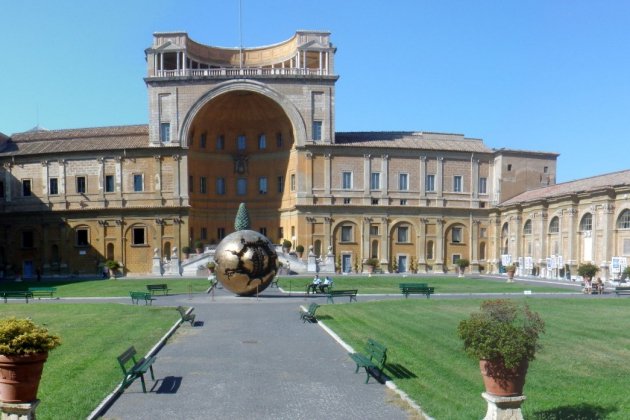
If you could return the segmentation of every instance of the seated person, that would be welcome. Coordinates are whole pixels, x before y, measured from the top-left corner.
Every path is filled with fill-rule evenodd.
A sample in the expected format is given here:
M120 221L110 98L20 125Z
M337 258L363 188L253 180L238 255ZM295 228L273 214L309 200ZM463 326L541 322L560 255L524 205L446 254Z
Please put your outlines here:
M321 280L318 275L317 273L316 275L312 282L307 287L307 294L311 292L316 292L322 281Z
M603 294L604 290L604 284L601 279L601 278L598 277L596 282L595 284L596 290L598 294Z
M319 290L323 293L327 291L327 289L331 288L333 283L332 279L328 276L326 276L326 277L319 287Z

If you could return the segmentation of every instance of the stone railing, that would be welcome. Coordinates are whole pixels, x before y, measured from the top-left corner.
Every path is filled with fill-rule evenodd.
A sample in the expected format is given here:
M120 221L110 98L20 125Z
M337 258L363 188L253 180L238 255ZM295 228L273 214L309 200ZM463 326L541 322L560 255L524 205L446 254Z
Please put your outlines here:
M293 68L257 68L247 67L245 68L224 68L202 69L156 70L155 77L240 77L238 76L253 77L282 76L329 76L327 69Z

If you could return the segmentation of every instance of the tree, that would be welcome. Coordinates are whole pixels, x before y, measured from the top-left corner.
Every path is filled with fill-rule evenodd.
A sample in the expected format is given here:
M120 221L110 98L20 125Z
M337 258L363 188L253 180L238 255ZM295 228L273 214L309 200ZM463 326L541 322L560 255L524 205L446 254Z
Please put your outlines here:
M234 226L236 231L247 230L251 229L251 223L248 211L245 203L240 203L235 220Z

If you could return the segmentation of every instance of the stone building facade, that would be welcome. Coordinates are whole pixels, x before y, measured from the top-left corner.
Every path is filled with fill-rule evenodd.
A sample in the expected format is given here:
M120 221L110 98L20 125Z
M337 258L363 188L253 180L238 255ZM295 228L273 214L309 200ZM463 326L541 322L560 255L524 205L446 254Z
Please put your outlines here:
M232 231L235 212L240 202L247 202L253 227L277 243L287 239L319 256L332 252L343 271L363 271L366 259L377 258L383 271L445 272L453 270L458 258L469 258L473 271L497 271L504 244L502 230L506 218L523 217L516 198L531 191L555 187L557 153L488 148L482 141L457 134L420 132L335 132L335 48L327 32L299 31L287 41L259 48L233 49L205 46L190 39L186 33L157 33L146 53L149 118L148 125L51 131L37 130L0 137L0 213L0 266L7 275L19 271L26 278L37 274L94 273L105 258L119 261L128 274L150 273L154 254L165 260L198 241L213 245ZM507 235L518 235L515 226Z

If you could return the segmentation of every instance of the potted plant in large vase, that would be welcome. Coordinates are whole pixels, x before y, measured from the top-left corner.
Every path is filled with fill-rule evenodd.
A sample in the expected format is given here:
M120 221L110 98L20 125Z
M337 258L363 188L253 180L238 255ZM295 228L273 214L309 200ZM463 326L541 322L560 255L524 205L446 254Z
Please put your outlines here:
M458 277L463 277L464 275L465 269L470 265L470 261L469 260L464 258L459 258L456 263L459 268L459 273Z
M540 349L539 338L545 330L545 325L538 313L531 311L527 303L517 305L514 301L498 299L485 301L481 305L481 310L470 315L468 319L461 321L458 327L459 337L463 340L466 353L472 357L479 359L482 376L488 393L498 396L517 396L522 394L529 362L535 359L536 352Z
M379 260L375 258L368 258L365 263L367 267L369 275L370 274L372 274L375 270L379 263Z
M505 267L508 278L507 282L513 282L514 277L516 269L516 265L515 264L511 264Z
M115 260L106 260L105 265L108 269L110 278L115 278L118 270L120 268L120 264Z
M61 344L58 336L51 334L44 328L36 325L29 319L17 319L13 317L0 319L0 379L0 400L11 403L23 403L30 402L35 400L45 361L47 360L48 352Z
M577 272L579 276L583 277L584 280L592 280L592 279L596 274L599 270L599 267L591 263L583 263L585 264L580 264L578 267Z

